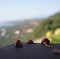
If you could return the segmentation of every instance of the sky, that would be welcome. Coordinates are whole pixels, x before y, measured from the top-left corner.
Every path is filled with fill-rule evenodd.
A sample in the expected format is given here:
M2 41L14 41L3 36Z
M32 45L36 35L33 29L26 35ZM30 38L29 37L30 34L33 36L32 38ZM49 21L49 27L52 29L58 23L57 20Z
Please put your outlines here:
M0 0L0 22L8 21L19 20L28 19L42 17L46 17L51 15L59 11L60 11L60 0Z

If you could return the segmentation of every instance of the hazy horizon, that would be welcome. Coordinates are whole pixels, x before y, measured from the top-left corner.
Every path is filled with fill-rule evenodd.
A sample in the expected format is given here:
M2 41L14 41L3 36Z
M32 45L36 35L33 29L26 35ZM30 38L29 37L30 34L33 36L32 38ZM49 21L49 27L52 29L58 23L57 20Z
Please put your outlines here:
M39 18L48 17L53 14L59 11L60 11L60 0L28 0L30 1L26 0L0 0L0 22L10 21L19 20L30 19Z

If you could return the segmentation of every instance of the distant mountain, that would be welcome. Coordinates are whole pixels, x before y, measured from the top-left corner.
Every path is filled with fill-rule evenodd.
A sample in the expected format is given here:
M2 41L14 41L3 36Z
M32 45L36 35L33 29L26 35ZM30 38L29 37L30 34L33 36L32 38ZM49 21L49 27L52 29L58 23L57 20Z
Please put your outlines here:
M7 27L18 26L22 26L27 25L31 22L35 22L34 21L38 22L42 19L26 19L24 20L20 20L10 21L2 22L0 23L0 27Z

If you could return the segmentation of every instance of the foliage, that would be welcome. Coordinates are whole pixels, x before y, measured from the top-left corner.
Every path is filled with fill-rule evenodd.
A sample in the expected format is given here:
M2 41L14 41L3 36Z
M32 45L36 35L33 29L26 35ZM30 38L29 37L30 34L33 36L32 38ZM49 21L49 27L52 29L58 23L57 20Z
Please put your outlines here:
M57 28L54 33L54 35L58 36L59 34L60 36L60 28Z
M41 37L45 36L45 33L49 31L52 31L52 34L54 32L56 28L60 28L60 12L56 13L55 15L51 16L48 18L40 22L40 23L35 29L33 33L34 37L34 38Z
M60 45L60 36L54 36L56 37L51 37L51 43L57 44L58 42Z

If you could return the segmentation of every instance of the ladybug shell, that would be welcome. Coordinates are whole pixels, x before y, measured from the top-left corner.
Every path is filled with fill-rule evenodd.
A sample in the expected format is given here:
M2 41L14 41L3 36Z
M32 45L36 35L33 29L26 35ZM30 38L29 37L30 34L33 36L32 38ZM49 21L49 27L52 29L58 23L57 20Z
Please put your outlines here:
M15 44L20 44L22 42L20 40L16 40Z
M30 40L26 43L31 44L35 43L32 41L34 40Z

